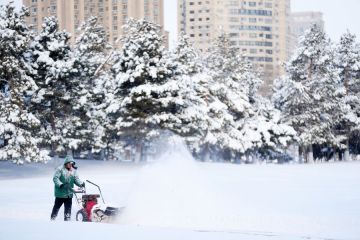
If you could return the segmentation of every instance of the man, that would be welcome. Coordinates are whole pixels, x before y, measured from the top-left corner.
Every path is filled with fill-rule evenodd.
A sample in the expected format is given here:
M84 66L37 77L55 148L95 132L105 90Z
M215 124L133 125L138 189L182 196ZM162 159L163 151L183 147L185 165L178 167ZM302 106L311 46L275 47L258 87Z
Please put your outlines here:
M55 201L53 209L51 215L51 220L55 220L55 219L62 204L64 204L64 221L70 221L71 217L71 210L72 204L73 190L74 184L80 187L85 187L85 183L79 179L76 171L77 167L75 165L75 161L70 156L66 156L63 166L58 167L54 175L53 180L55 187Z

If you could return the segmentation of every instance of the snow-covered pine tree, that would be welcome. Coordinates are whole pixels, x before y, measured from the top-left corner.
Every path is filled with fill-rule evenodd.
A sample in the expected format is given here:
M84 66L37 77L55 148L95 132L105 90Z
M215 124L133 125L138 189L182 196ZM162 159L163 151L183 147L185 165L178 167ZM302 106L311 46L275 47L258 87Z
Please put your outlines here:
M272 160L277 159L282 154L283 154L289 145L297 140L296 132L292 127L287 124L282 122L281 114L280 110L277 110L269 100L261 96L257 95L256 100L253 104L256 114L242 121L239 127L241 131L243 141L248 143L246 144L252 147L247 150L246 159L250 162L255 162L260 159L267 160L267 159Z
M273 103L259 94L259 89L263 82L253 68L252 64L245 57L239 64L238 70L241 77L240 81L246 94L248 97L252 107L254 114L250 115L246 118L241 119L237 121L237 128L241 133L244 146L248 146L245 156L248 162L254 162L260 159L276 159L279 155L283 153L290 144L296 140L296 131L290 126L281 122L281 112L274 107Z
M240 133L237 122L241 120L249 117L254 114L248 94L248 88L243 81L243 60L237 48L230 46L229 40L227 34L221 34L213 45L205 59L206 65L212 77L212 81L209 85L209 90L211 94L212 98L209 103L209 116L212 122L209 126L209 130L203 142L206 153L215 148L226 160L232 161L236 158L245 153L250 146L245 145Z
M178 41L176 46L172 53L176 64L176 74L183 75L194 75L200 72L202 68L201 64L201 60L198 53L194 48L190 42L189 38L186 34L182 32L178 38Z
M112 68L115 80L114 85L114 93L111 105L109 106L108 111L114 120L115 124L115 129L120 139L132 141L136 144L138 153L142 153L143 145L144 142L158 135L158 129L179 121L176 117L177 105L176 100L178 96L179 88L175 81L168 81L174 76L174 65L166 55L164 48L159 26L145 20L136 20L130 19L124 27L125 36L122 40L123 45L119 55L115 56L115 63Z
M343 88L340 92L340 102L342 105L342 112L340 121L337 127L338 134L344 138L346 142L343 142L345 150L344 160L349 160L349 138L359 137L360 127L360 80L359 76L360 70L360 47L356 41L356 36L348 32L343 34L337 47L336 52L336 62L337 66L340 71L340 77Z
M263 83L263 82L259 76L253 68L252 64L245 58L244 57L240 63L239 61L239 74L241 78L240 82L243 87L244 90L249 99L251 104L253 104L261 99L263 99L258 93L260 87Z
M44 140L44 144L51 147L53 151L60 152L66 151L67 146L74 144L68 131L68 127L71 123L68 117L72 110L71 105L72 101L70 91L73 86L70 80L71 75L75 73L76 69L73 69L73 62L71 58L71 50L69 44L70 35L64 31L58 31L58 20L54 17L49 17L44 20L41 31L30 44L30 48L27 54L29 62L34 71L32 76L38 87L31 99L31 111L34 112L41 122L43 128L38 133Z
M202 135L206 127L207 115L206 110L207 108L206 99L209 95L207 81L209 77L204 73L202 71L202 67L200 63L200 57L189 41L189 39L186 35L182 34L179 37L178 43L171 55L172 61L176 67L175 71L175 75L171 81L175 81L179 88L178 107L177 116L181 121L177 124L168 127L168 129L173 131L182 136L189 137L195 137L195 135Z
M301 39L299 47L287 66L287 77L284 77L282 82L276 84L278 87L274 96L276 105L282 110L285 121L297 131L301 146L307 154L307 162L313 162L313 153L312 148L313 144L327 144L331 145L338 144L338 140L334 134L333 129L339 119L339 112L340 107L336 97L339 81L334 61L334 55L331 42L323 31L314 25Z
M77 73L72 75L72 79L71 98L77 100L72 102L71 124L69 130L73 139L81 140L77 144L71 147L81 150L91 150L94 152L98 152L106 148L107 138L110 134L107 133L108 120L105 111L107 90L109 89L110 79L109 69L103 68L97 72L97 70L106 60L110 46L107 40L107 36L106 31L103 27L99 25L96 17L91 17L80 28L81 33L76 40L73 52L74 67Z
M28 28L25 23L25 18L28 14L27 10L23 8L18 13L15 9L13 2L5 6L0 6L0 143L0 160L9 160L19 164L26 162L36 162L48 160L47 152L39 149L38 144L40 140L33 135L40 125L39 121L34 115L29 112L28 105L28 100L37 87L33 80L28 76L29 67L24 59L24 54L28 46L30 35Z
M199 156L199 152L201 149L201 141L205 136L211 120L208 113L208 103L210 98L209 85L211 78L207 73L207 71L203 71L204 67L201 62L199 55L190 42L188 36L182 33L178 39L178 43L171 55L172 61L176 65L175 75L172 81L176 81L179 87L179 98L182 101L178 101L178 110L176 114L179 120L179 122L168 127L168 129L184 137L189 147L195 156Z

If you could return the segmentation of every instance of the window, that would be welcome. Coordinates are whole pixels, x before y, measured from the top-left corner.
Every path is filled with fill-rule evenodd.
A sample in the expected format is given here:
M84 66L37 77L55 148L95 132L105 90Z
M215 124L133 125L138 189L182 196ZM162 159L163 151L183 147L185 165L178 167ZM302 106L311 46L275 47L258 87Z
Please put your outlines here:
M266 2L265 5L266 8L272 8L272 3L270 2Z
M244 46L259 46L272 47L273 45L273 43L271 42L267 42L251 41L239 41L239 45Z
M236 1L230 1L229 6L237 6L238 4L238 2Z
M230 25L230 29L235 29L249 31L247 30L256 31L272 31L272 27L264 26L258 26L250 25L246 26L242 25L238 26L240 25Z
M255 33L250 33L249 36L251 38L257 38L257 34Z
M239 12L240 14L247 15L255 15L268 16L272 16L272 11L263 10L259 10L245 9L240 9Z
M257 19L255 18L249 18L249 22L254 23L258 22L257 21Z

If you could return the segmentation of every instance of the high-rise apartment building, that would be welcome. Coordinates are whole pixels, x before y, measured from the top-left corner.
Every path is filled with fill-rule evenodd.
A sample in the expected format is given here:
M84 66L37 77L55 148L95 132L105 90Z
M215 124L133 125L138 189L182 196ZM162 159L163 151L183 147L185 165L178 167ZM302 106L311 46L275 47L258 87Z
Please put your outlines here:
M310 29L313 25L317 25L319 28L324 30L325 24L323 18L323 13L321 12L317 12L308 11L304 12L292 12L291 15L291 31L293 36L292 37L292 42L293 50L297 45L300 37L305 34L306 30Z
M116 43L118 38L122 35L122 27L128 18L142 19L142 18L156 23L163 27L164 25L164 7L163 0L23 0L23 4L30 9L30 16L27 20L34 30L39 30L45 17L50 16L56 16L59 20L60 30L64 29L69 32L75 37L77 34L77 30L83 22L91 16L97 16L100 24L104 26L107 30L110 43ZM72 39L74 42L74 37Z
M205 51L209 48L212 41L223 32L229 34L231 44L239 48L241 52L248 60L252 61L256 69L263 74L263 79L266 80L265 86L271 84L272 80L283 73L283 64L288 58L291 39L288 33L290 25L290 0L227 0L223 1L215 0L178 0L178 32L185 32L199 50Z

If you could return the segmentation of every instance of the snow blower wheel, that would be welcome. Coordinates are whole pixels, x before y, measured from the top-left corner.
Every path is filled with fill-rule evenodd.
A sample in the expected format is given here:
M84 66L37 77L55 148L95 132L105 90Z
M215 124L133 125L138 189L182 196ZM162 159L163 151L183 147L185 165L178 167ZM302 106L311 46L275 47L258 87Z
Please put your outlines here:
M78 211L76 215L76 221L88 222L89 221L86 211L83 209L82 209Z

